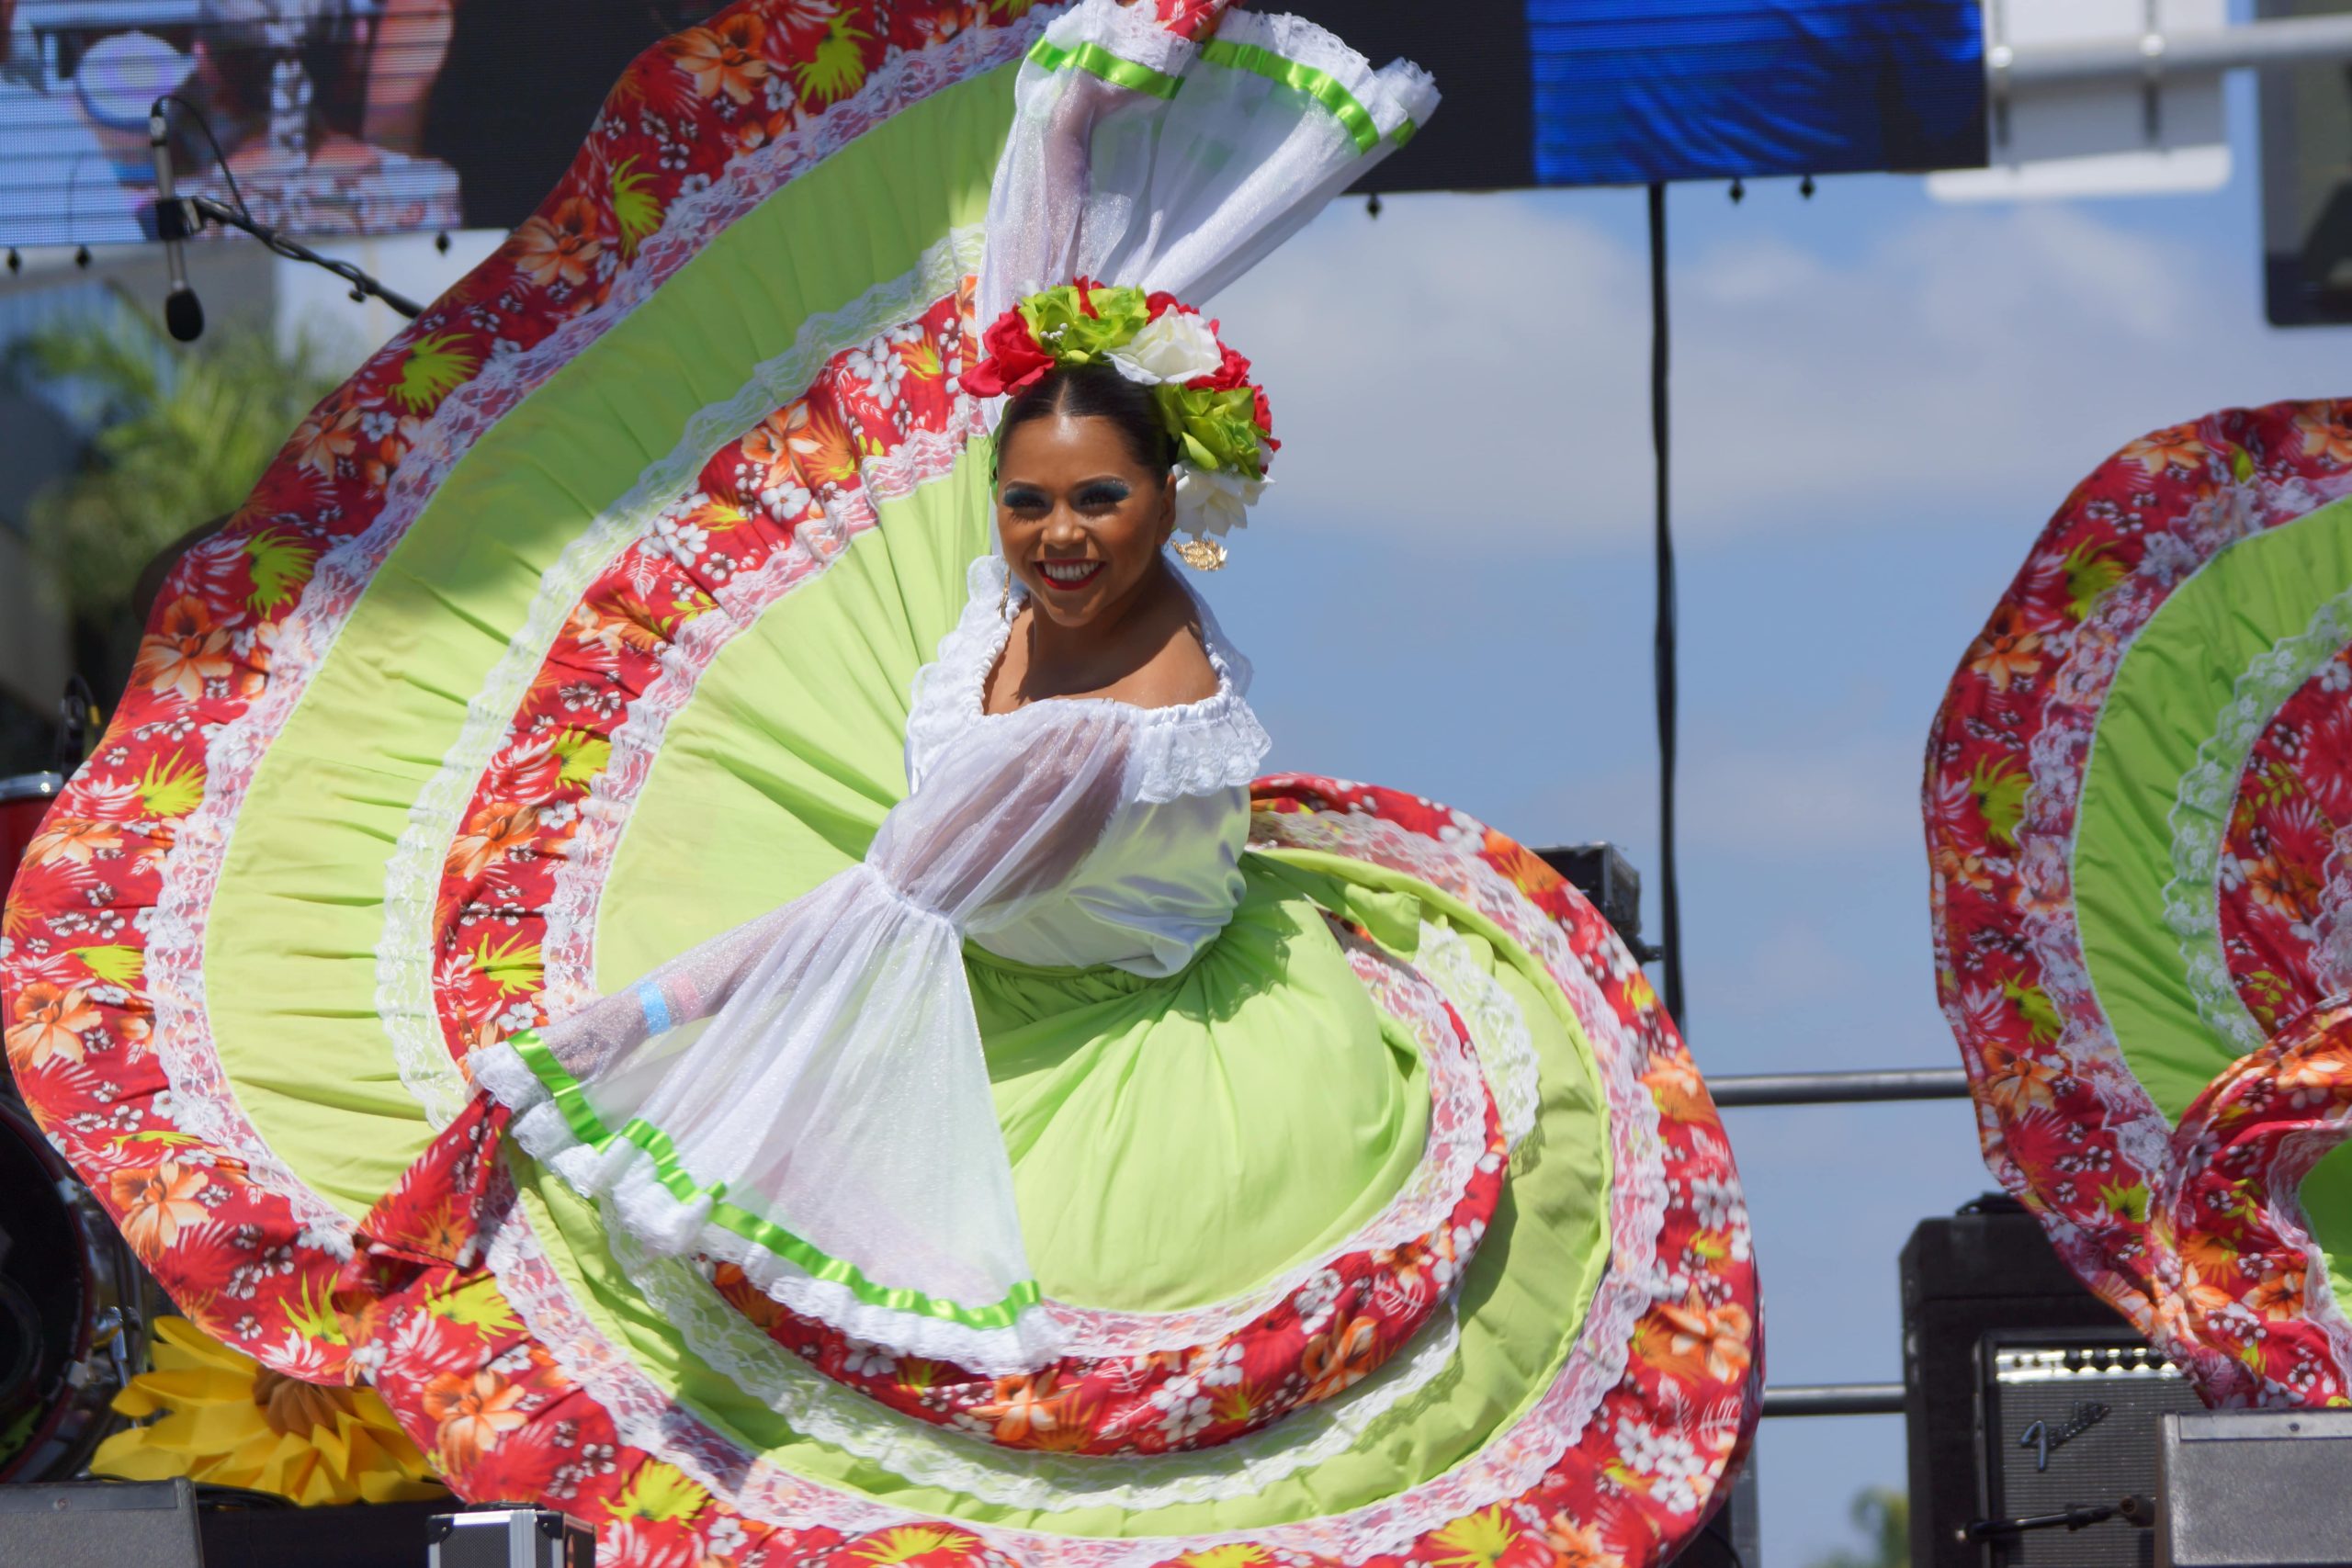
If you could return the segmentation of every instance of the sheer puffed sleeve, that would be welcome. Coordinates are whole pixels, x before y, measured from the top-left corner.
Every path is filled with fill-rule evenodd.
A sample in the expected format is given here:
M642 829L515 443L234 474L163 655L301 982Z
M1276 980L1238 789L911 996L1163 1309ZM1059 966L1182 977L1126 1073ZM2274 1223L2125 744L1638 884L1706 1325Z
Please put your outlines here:
M1059 887L1095 843L1126 790L1136 736L1132 712L1108 704L1037 705L973 730L947 755L934 778L887 817L867 857L867 868L911 900L961 926L984 914L1009 916L1026 899ZM720 934L654 969L628 988L604 997L545 1032L545 1044L575 1077L594 1074L645 1040L721 1012L774 945L790 913L787 906Z
M866 858L876 873L917 902L962 924L1057 888L1074 872L1127 794L1138 710L1109 702L1043 702L974 727L940 761L921 789L888 816Z
M1138 713L1116 703L1048 703L975 724L886 819L865 862L770 916L716 939L535 1040L477 1054L476 1079L515 1111L514 1137L656 1256L706 1255L739 1264L758 1287L790 1308L893 1349L1005 1375L1053 1359L1060 1340L1029 1269L961 956L963 931L1057 891L1083 863L1130 792Z
M601 998L544 1032L543 1042L568 1071L578 1077L593 1077L620 1055L656 1034L705 1019L722 1009L772 946L788 911L781 908L707 941L661 965L626 989Z

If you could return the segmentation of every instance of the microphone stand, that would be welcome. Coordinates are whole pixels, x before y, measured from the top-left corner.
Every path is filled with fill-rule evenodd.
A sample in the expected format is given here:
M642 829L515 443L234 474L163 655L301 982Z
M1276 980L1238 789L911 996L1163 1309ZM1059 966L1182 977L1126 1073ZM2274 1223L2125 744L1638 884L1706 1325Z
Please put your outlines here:
M253 236L276 254L319 266L339 276L351 286L350 299L358 302L374 296L404 318L414 320L421 312L421 306L389 289L352 263L325 256L245 214L209 197L195 194L159 203L155 209L159 240L188 240L199 232L207 221L238 229Z

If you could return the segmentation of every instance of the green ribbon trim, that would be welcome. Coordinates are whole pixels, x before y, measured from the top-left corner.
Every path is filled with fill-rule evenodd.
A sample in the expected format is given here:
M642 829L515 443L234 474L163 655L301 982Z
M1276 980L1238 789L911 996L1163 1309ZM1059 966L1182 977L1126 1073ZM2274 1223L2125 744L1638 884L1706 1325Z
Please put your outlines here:
M1383 139L1371 113L1340 81L1328 73L1291 61L1258 45L1213 39L1202 47L1200 58L1211 63L1249 72L1306 94L1321 103L1345 128L1362 153L1371 153ZM1414 128L1409 120L1401 125L1396 137L1399 145L1408 139Z
M1207 62L1256 74L1314 97L1340 122L1362 153L1371 153L1384 139L1372 115L1346 86L1330 73L1287 59L1258 45L1213 39L1201 47L1199 58ZM1090 40L1067 49L1040 37L1027 55L1028 62L1048 72L1072 68L1086 71L1106 81L1170 101L1177 96L1183 79L1129 61ZM1407 117L1389 138L1399 147L1409 141L1419 127Z
M833 1257L766 1218L723 1201L724 1182L698 1186L684 1169L669 1135L640 1119L632 1120L616 1134L607 1129L588 1100L583 1089L531 1031L513 1036L508 1043L548 1091L571 1131L581 1143L602 1153L619 1141L632 1145L651 1161L660 1184L683 1203L710 1198L710 1222L795 1264L813 1277L842 1285L863 1303L983 1330L1011 1328L1021 1312L1040 1303L1043 1292L1035 1280L1021 1280L1000 1303L978 1310L916 1291L877 1286L853 1264Z
M1033 46L1026 59L1048 73L1071 68L1086 71L1106 81L1166 100L1173 100L1182 86L1182 78L1121 58L1091 40L1066 50L1041 37Z

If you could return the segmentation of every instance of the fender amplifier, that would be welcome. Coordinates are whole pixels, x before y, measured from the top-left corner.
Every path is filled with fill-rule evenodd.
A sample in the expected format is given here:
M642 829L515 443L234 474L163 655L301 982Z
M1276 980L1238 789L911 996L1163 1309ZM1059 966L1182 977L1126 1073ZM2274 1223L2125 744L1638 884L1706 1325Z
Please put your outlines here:
M1922 1222L1903 1252L1904 1355L1914 1568L2150 1568L2156 1546L2143 1513L2133 1523L2119 1506L2157 1493L2160 1420L2165 1413L2203 1409L2186 1380L2061 1263L2035 1219L2007 1198L1985 1198L1955 1216ZM2099 1507L2117 1514L2076 1528L2003 1529L2004 1522L2054 1517Z

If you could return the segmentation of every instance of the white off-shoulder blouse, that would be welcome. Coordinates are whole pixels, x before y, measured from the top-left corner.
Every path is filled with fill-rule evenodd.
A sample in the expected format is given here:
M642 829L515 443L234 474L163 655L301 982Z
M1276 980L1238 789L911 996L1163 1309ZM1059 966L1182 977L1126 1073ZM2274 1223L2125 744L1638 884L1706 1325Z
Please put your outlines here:
M1203 639L1218 683L1216 693L1198 702L1148 710L1108 699L1059 699L994 716L984 713L986 684L1001 654L1025 592L1016 585L1006 604L1006 563L994 554L972 563L967 608L916 682L907 737L906 770L915 796L952 761L1029 744L1029 724L1080 723L1125 762L1117 800L1086 852L1052 887L976 912L965 929L978 945L1016 962L1049 966L1108 964L1152 977L1177 973L1225 926L1241 895L1238 861L1249 826L1248 785L1261 766L1270 740L1246 701L1251 667L1226 638L1207 606L1194 595Z

